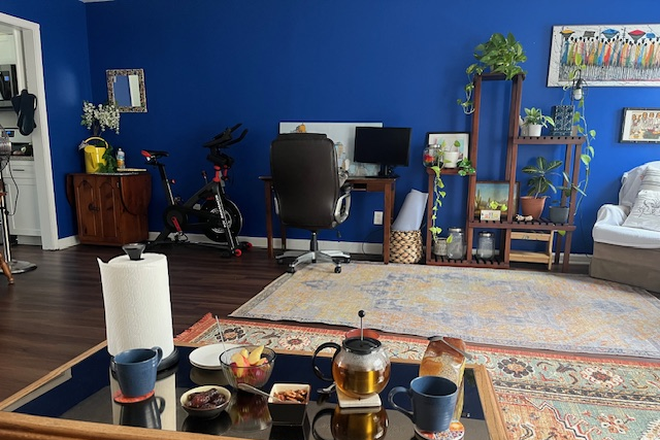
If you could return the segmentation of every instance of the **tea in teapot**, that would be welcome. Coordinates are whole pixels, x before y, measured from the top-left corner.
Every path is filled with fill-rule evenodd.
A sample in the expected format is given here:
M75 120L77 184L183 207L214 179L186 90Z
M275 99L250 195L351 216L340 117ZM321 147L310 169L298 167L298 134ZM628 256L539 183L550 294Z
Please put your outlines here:
M345 339L341 346L333 342L327 342L319 346L316 350L313 357L313 365L316 375L323 380L336 383L337 388L349 397L360 398L379 393L383 390L389 381L391 366L389 358L380 341L370 338L353 337ZM332 378L326 377L317 365L317 355L326 348L333 348L335 351L332 362Z

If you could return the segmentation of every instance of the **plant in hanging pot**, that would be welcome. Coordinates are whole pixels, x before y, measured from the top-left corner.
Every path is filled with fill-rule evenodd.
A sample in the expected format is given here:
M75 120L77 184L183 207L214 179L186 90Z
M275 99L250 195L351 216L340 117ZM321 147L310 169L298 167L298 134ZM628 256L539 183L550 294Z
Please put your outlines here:
M551 180L552 175L560 175L555 170L562 166L563 162L558 160L549 161L543 157L537 157L535 165L528 165L522 168L522 172L531 176L527 184L528 188L527 196L520 196L521 211L523 216L530 216L537 221L540 218L545 206L546 196L542 195L550 189L556 193L557 190Z
M527 58L520 42L510 33L506 37L500 33L494 33L487 42L477 45L475 49L474 56L478 62L471 64L466 70L469 82L464 86L465 99L458 99L457 102L462 108L465 114L470 114L474 112L474 103L472 99L472 93L474 89L474 84L473 79L475 75L480 75L487 71L494 73L500 73L504 75L507 80L511 80L516 74L526 73L519 64L526 61Z
M525 116L522 120L521 129L521 134L524 136L534 136L536 137L541 136L542 129L547 127L549 125L554 126L555 124L553 118L542 113L541 109L533 107L529 108L524 108Z

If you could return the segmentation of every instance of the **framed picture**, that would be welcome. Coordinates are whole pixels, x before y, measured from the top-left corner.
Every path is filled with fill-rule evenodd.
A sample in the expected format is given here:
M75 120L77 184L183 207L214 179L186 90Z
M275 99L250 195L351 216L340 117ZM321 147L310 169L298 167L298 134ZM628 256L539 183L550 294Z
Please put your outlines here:
M619 142L640 143L660 143L660 108L624 108L623 112L620 138Z
M426 138L426 145L432 145L436 144L447 151L458 151L459 155L458 160L468 159L469 139L469 133L459 132L448 132L442 133L428 132Z
M509 185L508 181L477 181L475 191L475 219L481 219L481 211L487 211L498 210L502 219L506 218L509 209L513 209L516 214L519 195L519 182L515 183L513 200L508 201ZM493 219L491 215L489 219Z
M619 86L656 87L660 86L660 66L657 62L656 53L660 31L660 24L609 24L607 25L573 25L553 26L552 30L550 58L547 83L548 87L561 87L571 84L571 74L582 64L581 77L590 86Z

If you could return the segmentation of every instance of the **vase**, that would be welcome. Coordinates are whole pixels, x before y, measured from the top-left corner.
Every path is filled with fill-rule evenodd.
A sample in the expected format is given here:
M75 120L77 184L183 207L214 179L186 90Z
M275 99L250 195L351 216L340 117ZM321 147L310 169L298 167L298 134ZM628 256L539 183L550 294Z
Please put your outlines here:
M536 198L532 196L521 196L520 201L521 211L523 216L530 216L537 221L541 216L545 205L546 196Z
M569 207L565 206L550 206L548 212L550 222L559 224L563 224L568 222L569 211Z

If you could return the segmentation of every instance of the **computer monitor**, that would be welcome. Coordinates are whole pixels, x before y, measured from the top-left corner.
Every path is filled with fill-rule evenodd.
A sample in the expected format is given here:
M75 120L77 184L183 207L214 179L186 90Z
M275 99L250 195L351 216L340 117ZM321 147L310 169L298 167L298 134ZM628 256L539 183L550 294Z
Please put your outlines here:
M361 163L379 164L381 168L378 175L381 177L392 177L394 166L408 166L409 162L409 154L412 129L399 127L361 127L357 126L355 130L354 161Z

